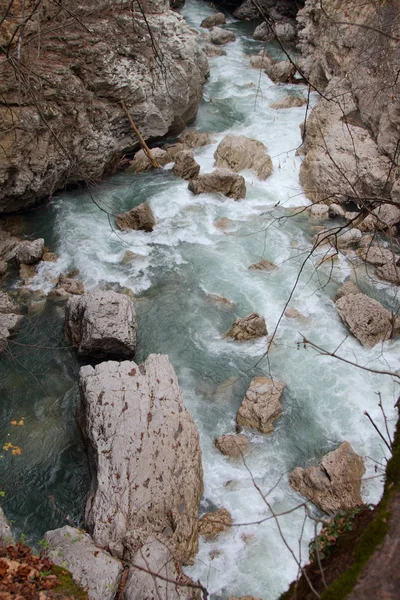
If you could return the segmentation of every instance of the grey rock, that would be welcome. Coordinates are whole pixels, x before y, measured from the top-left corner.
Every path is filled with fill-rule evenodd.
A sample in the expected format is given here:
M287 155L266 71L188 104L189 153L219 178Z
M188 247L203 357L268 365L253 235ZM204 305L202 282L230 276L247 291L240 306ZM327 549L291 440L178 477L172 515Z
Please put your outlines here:
M0 546L14 545L15 543L11 528L6 518L2 509L0 507Z
M286 60L287 61L281 61L274 64L268 65L264 68L265 72L271 80L275 83L286 83L291 81L295 75L296 69L290 61Z
M213 539L230 528L232 524L232 518L230 514L226 509L222 508L215 511L206 513L199 521L199 535L207 539Z
M189 181L196 178L199 174L200 170L200 165L195 161L192 149L191 151L189 148L188 150L184 150L176 155L175 162L173 169L173 173L178 176Z
M74 278L68 277L64 275L61 275L58 285L58 289L62 289L69 294L78 295L82 295L84 292L84 285L82 281Z
M180 143L190 148L202 147L211 143L214 141L211 133L201 132L194 129L189 128L184 130L178 139Z
M6 292L0 292L0 355L6 348L8 339L14 332L22 318L22 315L18 314L18 309Z
M262 142L245 137L228 134L223 139L218 146L214 154L215 163L218 168L226 168L238 172L245 169L249 169L255 171L260 179L265 179L271 175L273 170L272 160L266 152L266 147Z
M264 70L271 67L272 65L276 64L276 60L271 57L265 50L261 54L250 56L250 67L258 69L262 69Z
M143 203L126 212L120 214L115 217L115 223L121 231L138 230L142 230L147 232L151 232L155 225L155 218L153 212L148 204L144 203Z
M220 192L226 196L236 200L243 199L246 194L246 187L244 177L226 169L217 169L212 172L200 175L194 180L190 182L188 187L194 194L207 193L215 193Z
M204 28L210 29L215 26L221 25L226 23L226 18L224 14L220 12L218 12L206 18L202 21L200 26Z
M143 149L141 149L136 153L127 170L129 172L134 172L138 173L147 172L153 170L155 167ZM150 150L154 159L160 166L164 166L170 162L170 158L166 150L159 148L154 148Z
M230 457L234 458L238 458L242 456L248 447L249 441L247 437L243 435L239 434L226 434L217 437L214 442L217 449L223 454Z
M297 95L292 94L287 96L280 100L270 104L270 107L276 109L286 109L294 107L299 107L303 106L307 103L306 99Z
M258 270L265 271L271 271L276 269L276 265L270 261L265 259L263 259L258 262L253 264L248 267L249 270L255 270L260 271Z
M26 240L19 243L16 248L15 255L16 260L20 263L23 263L29 265L36 263L41 259L44 252L44 239L40 238L32 241Z
M242 318L235 319L232 327L226 335L226 337L231 337L238 341L245 341L265 336L268 332L266 326L264 317L260 317L259 313L253 313Z
M251 428L256 429L263 433L271 433L274 429L273 422L282 415L282 408L280 399L285 387L284 383L265 377L255 377L251 382L237 414L236 420L238 425Z
M282 42L295 42L297 35L297 31L296 27L293 23L287 22L279 22L274 24L274 32L272 29L266 22L262 22L255 30L253 35L253 39L266 42L273 41L277 38Z
M334 299L335 304L340 298L352 294L357 294L361 293L359 288L351 281L347 281L339 288Z
M81 296L72 297L67 304L65 315L65 328L66 334L72 345L77 348L80 355L101 358L127 358L133 356L136 348L136 315L133 303L128 296L111 291L94 291L87 292Z
M219 46L234 41L236 38L235 34L232 31L216 26L211 29L210 34L210 41L214 44Z
M204 53L205 53L208 58L214 58L212 57L222 56L226 55L226 51L222 48L219 47L212 44L206 44L203 48Z

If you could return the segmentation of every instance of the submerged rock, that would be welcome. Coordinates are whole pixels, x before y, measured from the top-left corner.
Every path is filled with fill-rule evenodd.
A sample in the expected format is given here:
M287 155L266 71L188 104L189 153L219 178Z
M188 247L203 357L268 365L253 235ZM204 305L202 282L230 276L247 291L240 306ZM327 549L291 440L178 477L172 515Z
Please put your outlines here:
M190 148L194 148L204 146L214 142L211 134L204 132L197 131L196 129L189 128L184 130L182 134L178 138L180 143Z
M231 337L238 341L244 341L265 336L268 333L264 317L262 317L257 313L253 313L242 318L235 319L232 327L226 335L226 337Z
M271 80L275 83L286 83L292 81L296 72L295 66L288 60L284 61L281 61L271 65L267 65L264 69L265 72Z
M254 270L271 271L275 269L276 269L276 265L270 261L265 259L263 259L258 262L253 264L248 267L248 270Z
M189 181L196 178L199 174L200 170L200 165L195 161L194 156L192 150L188 149L178 153L175 158L175 164L173 168L173 173L178 176Z
M210 40L213 44L218 45L224 45L230 42L235 41L236 37L232 31L216 26L211 29L210 34Z
M230 457L236 458L241 457L246 450L249 444L249 440L246 436L239 434L227 434L219 436L215 439L215 445L218 450L223 454Z
M201 27L209 29L215 26L221 25L226 23L226 18L224 14L225 13L218 12L204 19L201 23Z
M78 354L100 358L128 358L134 355L136 347L136 332L137 326L135 309L132 301L128 296L111 291L94 291L87 292L79 297L72 297L67 304L65 315L65 331L72 345L78 349Z
M200 175L194 180L190 182L188 187L194 194L207 193L221 193L228 197L238 200L244 198L246 194L246 187L244 177L226 169L215 169L213 172Z
M61 275L59 280L58 287L59 290L63 290L69 294L76 295L82 295L84 292L84 285L82 281L74 278L63 275Z
M289 95L284 98L280 100L270 104L270 108L277 109L286 109L294 107L299 107L303 106L307 103L306 99L297 95Z
M274 31L267 22L264 22L259 25L256 28L253 35L253 39L266 42L273 41L277 38L282 42L292 42L296 40L297 34L297 30L294 24L287 22L278 22L274 24Z
M155 218L152 210L147 203L142 203L127 212L119 214L115 218L115 223L121 231L138 230L142 230L148 232L152 232L155 225Z
M205 53L208 58L214 58L212 57L222 56L226 55L226 51L223 49L219 47L212 44L206 44L203 48L204 53Z
M266 152L266 148L264 144L257 140L250 139L244 136L236 136L228 133L223 139L218 146L214 154L215 163L217 167L231 169L236 172L246 169L250 169L255 171L260 179L265 179L271 175L273 170L272 160Z
M250 65L252 68L259 69L266 69L270 67L276 63L276 61L265 51L263 51L263 53L258 55L254 55L250 57Z
M229 529L232 524L232 518L230 514L226 509L222 508L215 511L206 513L199 521L199 535L208 539L213 539L223 532Z
M297 467L290 473L289 480L291 487L299 492L325 512L329 514L333 514L340 510L350 510L362 504L362 499L360 494L362 477L365 473L364 460L355 453L349 442L345 441L336 450L329 453L324 457L317 466L306 468Z
M265 377L255 377L250 383L244 399L238 411L236 419L238 425L256 429L263 433L271 433L274 429L273 422L282 415L282 408L280 399L285 387L284 383Z
M20 263L30 265L39 262L44 252L44 239L40 238L32 241L26 240L19 243L16 248L15 255L16 260Z
M112 553L129 561L155 536L172 554L174 560L187 563L193 560L198 544L198 508L203 489L201 458L198 431L189 412L184 405L174 370L167 356L153 354L140 366L131 361L117 362L103 362L95 367L85 366L80 369L80 387L81 391L80 420L82 431L88 443L92 477L91 491L86 506L86 525L96 545L110 548Z
M142 149L136 153L127 170L129 172L141 173L150 171L156 168L149 158L145 151ZM168 153L165 149L158 148L151 149L151 153L154 159L161 167L165 165L170 162L170 158Z

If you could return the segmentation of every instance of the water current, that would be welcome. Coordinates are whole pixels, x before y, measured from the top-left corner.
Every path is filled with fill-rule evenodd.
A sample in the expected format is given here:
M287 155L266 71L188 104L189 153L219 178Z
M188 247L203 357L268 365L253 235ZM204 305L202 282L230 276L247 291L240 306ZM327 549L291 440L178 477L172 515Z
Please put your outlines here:
M30 288L49 291L53 277L76 268L87 289L98 286L127 287L134 293L138 320L137 363L153 352L168 354L177 372L186 405L190 408L201 435L205 485L202 512L218 507L228 508L237 526L213 541L201 541L196 563L186 571L207 586L214 600L250 594L265 600L275 600L297 573L297 567L272 518L259 525L244 525L270 515L251 478L268 496L275 513L284 512L303 501L288 485L287 474L294 466L311 464L346 440L366 459L367 471L362 493L366 503L379 500L383 481L374 467L386 457L384 446L362 411L368 410L380 427L384 427L376 392L381 392L391 431L394 426L396 390L391 378L362 371L298 344L303 334L322 347L333 350L342 343L340 353L350 360L376 368L398 368L400 341L369 349L362 348L341 323L332 300L339 285L353 273L349 260L341 255L336 263L315 269L317 256L306 263L289 304L307 317L302 320L282 318L276 334L276 345L266 358L266 339L238 344L223 337L235 318L257 311L265 317L269 333L274 331L312 242L313 224L306 215L293 216L293 207L308 205L297 178L301 159L296 154L305 107L274 111L269 104L290 94L307 91L301 86L273 84L265 74L250 68L250 55L260 52L262 45L252 39L253 24L232 21L226 26L237 34L236 41L225 46L227 54L210 60L210 76L194 127L216 134L214 143L194 151L203 172L212 171L215 148L226 133L241 134L264 142L273 161L274 175L262 182L251 172L245 172L247 197L237 202L215 194L192 195L184 181L174 176L169 168L146 174L119 173L99 185L94 192L97 205L114 214L148 201L158 220L154 232L115 232L106 213L99 210L88 193L75 190L59 194L51 202L25 217L29 235L44 237L49 248L58 254L58 262L42 264ZM75 425L79 363L63 338L63 308L56 303L37 301L29 313L23 327L0 362L2 441L22 448L21 456L2 451L2 506L18 532L36 546L45 531L72 522L81 524L88 479L85 453ZM235 430L235 415L252 376L268 374L284 382L283 413L271 435L247 431L251 444L245 462L228 460L214 446L215 436ZM314 526L308 521L303 531L304 511L297 510L279 518L282 534L296 555L305 561ZM181 13L194 28L215 9L198 0L188 0ZM375 285L363 270L357 272L360 287L384 303L391 299L389 288ZM273 272L248 271L249 265L265 258L278 265ZM224 231L214 223L221 218L230 219ZM130 262L121 261L128 250L136 255ZM11 426L10 421L24 417L24 426ZM232 304L218 302L211 295L226 297ZM278 56L278 50L270 45L268 50Z

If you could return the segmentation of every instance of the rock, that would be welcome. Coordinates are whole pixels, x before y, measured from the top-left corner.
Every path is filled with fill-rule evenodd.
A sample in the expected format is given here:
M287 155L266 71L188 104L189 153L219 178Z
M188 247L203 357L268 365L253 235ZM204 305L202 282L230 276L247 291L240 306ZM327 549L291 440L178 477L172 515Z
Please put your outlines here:
M36 275L35 265L28 265L21 263L20 265L19 272L19 276L24 282L25 283L30 279Z
M316 262L317 267L326 263L329 263L331 268L333 267L333 262L337 262L338 260L338 253L339 252L336 251L327 253L319 260Z
M15 543L11 528L6 518L2 509L0 507L0 547L3 546L14 545Z
M65 302L71 298L71 294L65 290L66 289L59 287L61 288L56 288L50 291L48 295L49 299L54 301L55 302Z
M152 232L155 225L155 218L153 212L148 204L142 203L127 212L119 214L115 218L115 223L121 231L138 230L142 230L148 232Z
M200 519L199 524L199 535L207 539L213 539L223 532L229 529L232 524L232 518L230 514L226 509L222 508L215 511L207 513Z
M264 70L270 79L275 83L285 83L292 82L296 71L296 69L290 61L286 60L287 61L281 61L271 65L267 65Z
M16 248L15 255L16 260L20 263L26 264L28 265L36 263L40 260L43 254L44 250L44 239L40 238L33 241L23 241L18 244Z
M253 313L242 318L235 319L232 327L224 337L231 337L238 341L244 341L265 336L268 333L264 317L260 317L259 313Z
M347 281L339 288L334 299L335 304L340 298L352 294L357 294L361 293L358 287L351 281Z
M95 367L85 366L80 369L80 386L81 392L80 421L83 434L88 443L92 477L92 485L86 508L86 525L95 543L102 547L109 547L113 554L130 561L153 535L171 550L174 560L187 563L193 560L198 546L198 508L203 489L203 481L198 431L189 412L184 405L174 370L167 356L152 354L140 367L131 361L117 362L103 362Z
M125 252L120 262L121 265L126 265L130 264L136 259L140 256L139 255L129 250Z
M276 62L266 51L263 51L263 53L258 55L254 55L250 57L250 65L252 68L261 69L263 70L269 68L273 65L277 63Z
M0 355L7 348L7 340L12 334L21 320L23 315L18 314L18 309L6 292L0 292Z
M400 323L399 318L392 317L391 313L387 310L377 301L361 293L344 295L336 301L336 306L338 310L340 317L349 328L352 334L365 346L372 347L379 342L382 342L391 338L399 332L400 328Z
M306 105L307 103L306 99L297 95L289 95L280 100L270 104L270 108L277 109L286 109L294 107L300 107Z
M230 219L226 217L222 217L222 218L215 220L213 224L217 228L225 232L226 231L232 230L234 227L234 222Z
M376 268L375 273L379 279L392 283L396 285L400 285L400 269L392 263L387 263L383 265Z
M284 383L265 377L255 377L251 382L237 414L236 421L238 425L251 428L256 429L263 433L271 433L274 429L273 422L282 415L282 407L280 402L280 398L285 387Z
M65 328L66 334L72 345L77 348L79 355L101 358L128 358L134 355L136 347L136 332L137 326L135 309L132 301L128 296L111 291L104 291L92 290L78 297L73 297L69 300L65 314Z
M349 442L344 442L336 450L329 453L324 457L317 466L304 469L298 466L290 473L289 480L291 487L302 494L326 513L333 514L341 510L350 510L362 504L362 499L360 494L362 477L365 472L364 462L362 458L355 453Z
M151 161L148 156L142 148L135 155L128 168L127 167L127 172L141 173L150 171L156 168ZM166 150L159 148L154 148L150 150L155 161L161 166L165 166L170 160L169 156Z
M243 435L228 434L219 436L215 440L215 445L220 452L225 455L231 457L235 458L242 457L247 448L249 444L248 438Z
M55 564L69 570L75 581L87 591L89 600L113 600L117 592L123 571L123 564L103 549L96 546L89 535L70 526L65 526L59 529L48 531L44 537L46 542L41 552Z
M210 29L214 27L215 26L221 25L226 23L226 18L224 14L220 12L218 12L206 18L202 21L200 26L204 28Z
M243 597L243 596L239 598L240 597L231 596L227 599L230 600L262 600L261 598L257 598L253 596L246 595L246 596Z
M178 154L182 151L187 150L188 146L187 145L183 143L178 142L174 144L168 144L163 147L166 151L168 155L170 162L174 162L177 155Z
M58 259L58 257L56 253L52 252L45 252L42 257L42 260L46 262L56 262Z
M383 231L389 230L400 222L400 207L399 207L384 203L376 208L361 221L357 226L362 232Z
M341 230L336 227L333 229L322 229L315 237L313 241L320 246L328 243L337 250L356 246L362 241L362 234L360 230L356 228Z
M357 253L362 259L371 264L381 266L387 263L392 263L399 264L400 256L391 251L390 249L381 247L376 245L371 245L364 249L360 249Z
M57 289L62 289L69 294L78 295L82 295L84 292L84 285L82 281L62 275L61 274L58 285L60 287Z
M243 199L246 194L246 188L245 181L243 177L226 169L215 169L213 172L199 175L197 179L191 181L188 187L194 194L207 193L215 193L220 192L226 196L236 200Z
M216 26L211 29L210 34L210 41L214 44L219 46L234 41L236 38L235 34L231 31Z
M207 294L206 297L207 301L221 308L233 309L236 307L236 303L232 301L225 297L220 296L215 294Z
M218 146L214 154L215 163L218 168L223 168L230 169L236 172L246 169L250 169L255 171L260 179L265 179L271 175L273 170L272 160L266 152L266 147L262 142L250 139L244 136L236 136L228 133L223 139Z
M288 318L293 319L297 319L300 321L308 321L308 317L307 317L301 313L296 309L291 307L289 307L285 310L284 315Z
M277 38L282 42L294 42L297 36L297 32L296 28L292 23L286 22L279 22L274 24L275 33L266 21L256 27L253 35L253 39L266 42L273 41Z
M4 260L0 260L0 275L2 275L6 273L8 269L8 264Z
M15 254L17 246L21 241L20 239L1 229L0 230L0 259L5 261L9 261L15 258Z
M341 217L345 217L346 213L342 206L338 204L330 204L329 207L329 218Z
M275 269L276 269L276 265L268 260L264 259L258 262L253 264L248 267L248 270L254 270L271 271Z
M206 45L202 48L205 54L208 58L211 58L219 56L224 56L227 54L226 51L219 47L212 44L204 44Z
M329 206L324 204L313 204L310 208L310 210L309 210L311 218L318 220L324 220L328 219L329 215Z
M214 141L211 134L203 132L198 131L190 128L183 131L179 138L179 142L190 148L201 147L210 144Z
M190 181L198 176L200 171L200 165L196 162L194 158L193 151L188 149L181 152L177 154L175 160L175 164L173 168L173 173L177 176Z

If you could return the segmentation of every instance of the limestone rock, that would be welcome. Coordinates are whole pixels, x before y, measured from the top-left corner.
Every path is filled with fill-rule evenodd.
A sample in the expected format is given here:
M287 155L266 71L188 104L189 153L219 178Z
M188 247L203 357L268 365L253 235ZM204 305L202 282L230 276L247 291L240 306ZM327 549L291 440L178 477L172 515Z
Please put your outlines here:
M194 156L192 150L188 149L181 152L177 154L175 160L175 164L173 168L173 173L177 176L190 181L198 176L200 171L200 165L195 161Z
M211 29L210 34L210 41L214 44L219 46L234 41L236 38L235 34L232 31L216 26Z
M221 533L229 529L232 524L232 518L230 514L226 509L222 508L212 512L207 513L200 519L199 524L199 535L208 539L212 539L216 537Z
M215 445L220 452L225 455L230 457L237 458L242 456L246 450L249 444L249 440L246 436L239 434L227 434L219 436L215 439Z
M394 262L389 262L376 268L375 273L379 279L392 283L396 285L400 285L400 270L397 266L392 263Z
M245 341L265 336L268 333L264 317L262 317L257 313L253 313L242 318L235 319L232 327L226 335L226 337L231 337L238 341Z
M330 218L341 217L345 217L346 213L346 212L341 205L337 204L330 204L329 207L329 216Z
M312 218L316 220L325 220L329 218L329 206L324 204L313 204L310 208L309 212L310 212L311 219Z
M2 260L0 260L0 275L2 275L6 273L8 269L8 265L6 261Z
M400 323L399 318L392 317L391 313L386 309L377 301L361 293L345 295L335 302L340 316L351 332L364 346L371 347L378 343L389 339L398 333L400 328Z
M28 265L36 263L41 259L44 251L44 239L40 238L32 241L26 240L19 243L16 248L15 255L16 260L20 263L23 263Z
M6 546L10 545L15 544L15 541L12 532L11 528L6 518L2 509L0 507L0 546Z
M400 207L394 206L390 204L383 203L366 216L357 226L362 232L381 231L389 230L400 222Z
M114 600L123 571L123 564L104 550L96 546L90 536L70 526L65 526L59 529L48 531L44 537L47 543L41 552L55 564L64 567L69 570L75 581L87 591L89 600Z
M338 290L334 299L335 304L340 298L352 294L357 294L361 293L358 287L351 281L346 281Z
M102 291L92 290L78 297L73 297L69 300L65 314L65 331L72 345L78 349L78 354L100 358L128 358L133 356L136 348L136 315L133 303L128 296L111 291Z
M213 44L204 44L206 45L202 48L205 54L208 58L214 58L212 57L222 56L226 55L226 51L224 49L217 46Z
M127 250L124 254L120 262L121 265L127 265L131 264L134 260L138 258L139 255L131 251Z
M179 138L179 142L190 148L202 147L209 144L213 142L211 134L205 132L201 132L194 129L188 128L183 131Z
M136 153L127 170L129 172L134 172L138 173L147 172L153 170L155 167L143 149L141 149ZM154 148L150 150L155 161L161 166L165 166L170 160L169 156L166 150L159 148Z
M148 204L142 203L127 212L119 214L115 218L115 223L121 231L138 230L142 230L147 232L151 232L155 225L155 218L153 212Z
M234 227L234 221L226 217L222 217L222 218L215 220L213 224L217 228L225 232L233 229Z
M21 263L20 265L19 272L19 276L24 282L25 283L30 279L36 275L35 265L28 265Z
M166 144L164 147L167 153L170 162L174 162L177 155L178 154L182 151L187 150L187 145L183 143L179 142L172 144Z
M170 548L175 560L187 563L192 560L197 551L198 539L198 508L203 489L201 458L198 432L190 414L183 403L175 372L167 356L153 354L140 366L131 361L117 362L103 362L95 367L85 366L80 369L80 387L81 391L80 420L83 435L87 439L92 477L92 485L86 508L86 525L95 543L103 547L109 547L112 553L129 561L146 544L149 537L154 535Z
M52 252L45 252L42 257L42 260L45 262L56 262L58 259L58 257L56 253Z
M387 263L393 262L396 264L400 261L400 256L391 251L390 249L381 247L376 245L371 245L364 249L360 249L357 253L362 259L371 264L381 266Z
M297 467L290 473L289 480L291 486L328 514L333 514L340 510L350 510L362 504L362 499L360 494L362 477L365 472L364 462L362 458L355 453L349 442L344 442L336 450L329 453L324 457L317 466L306 468Z
M273 41L277 38L282 42L291 42L295 41L297 36L297 32L296 27L292 23L288 22L281 22L275 23L274 27L275 33L272 29L267 23L268 22L264 22L256 27L253 35L253 39L266 42Z
M197 179L191 181L188 187L194 194L207 193L221 193L228 197L238 200L244 198L246 194L246 187L244 177L226 169L215 169L213 172L199 175Z
M264 50L263 53L258 55L254 55L250 57L250 67L257 69L262 69L264 70L271 67L273 65L277 62Z
M214 27L215 26L221 25L226 23L226 18L224 14L225 13L218 12L206 18L202 21L200 26L204 28L210 29Z
M255 377L251 382L237 414L236 420L238 425L256 429L263 433L271 433L274 429L273 422L282 415L282 407L280 402L280 398L285 387L284 383L265 377Z
M329 243L334 249L343 249L359 245L363 237L361 231L357 228L353 228L342 230L340 230L336 227L332 229L322 229L315 237L313 241L320 246Z
M281 61L271 65L269 65L264 69L269 78L275 83L286 83L291 81L295 75L296 69L291 62L287 60L288 61Z
M289 95L280 100L270 104L270 108L277 109L286 109L294 107L299 107L303 106L307 103L306 99L297 95Z
M308 318L296 309L292 307L288 307L285 311L284 314L287 318L292 319L297 319L300 321L308 321Z
M61 275L59 281L58 285L58 289L62 289L69 294L78 295L82 295L84 292L84 285L82 281L74 278L63 275Z
M5 261L9 261L15 258L16 249L21 241L20 239L4 230L0 229L0 259Z
M266 152L266 147L262 142L245 137L228 134L223 139L218 146L214 154L215 163L218 168L226 168L238 172L245 169L250 169L255 171L260 179L265 179L271 175L273 170L272 160Z
M248 270L252 270L271 271L275 269L276 269L276 265L270 261L265 259L263 259L258 262L253 264L248 267Z

